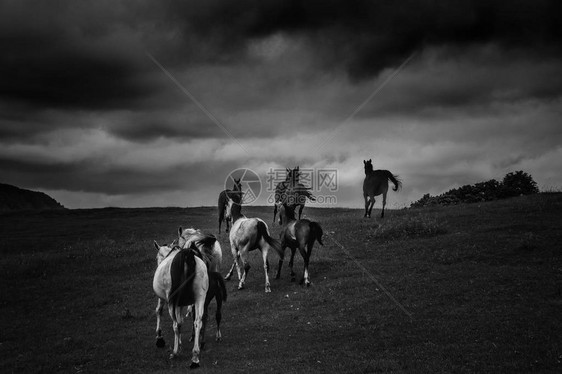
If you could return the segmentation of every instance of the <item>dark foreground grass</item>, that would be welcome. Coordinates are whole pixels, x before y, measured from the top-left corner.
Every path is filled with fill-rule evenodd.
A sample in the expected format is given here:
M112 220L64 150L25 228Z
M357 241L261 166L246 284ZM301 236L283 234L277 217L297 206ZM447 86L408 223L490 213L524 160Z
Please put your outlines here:
M562 298L561 221L562 195L554 193L487 203L452 207L389 211L385 219L364 220L360 210L305 208L305 214L325 227L324 247L315 246L311 263L312 288L304 288L289 281L288 270L284 267L281 280L272 280L272 294L264 294L261 258L257 252L250 255L252 266L245 291L235 291L237 281L228 282L229 298L223 309L223 343L214 342L215 323L212 318L207 333L207 347L202 356L201 373L254 373L497 372L560 372L562 368ZM0 215L0 372L185 372L189 364L191 345L185 338L180 359L168 360L173 335L168 315L164 316L165 349L155 348L155 301L151 286L156 254L151 240L167 243L175 238L178 226L193 226L216 234L216 214L213 208L185 209L101 209ZM244 207L246 215L272 220L272 208ZM224 256L223 270L227 270L232 260L226 234L220 235ZM301 277L302 260L297 253L296 269ZM269 255L273 269L277 264L277 256ZM412 318L383 291L387 290ZM269 226L277 236L279 227Z

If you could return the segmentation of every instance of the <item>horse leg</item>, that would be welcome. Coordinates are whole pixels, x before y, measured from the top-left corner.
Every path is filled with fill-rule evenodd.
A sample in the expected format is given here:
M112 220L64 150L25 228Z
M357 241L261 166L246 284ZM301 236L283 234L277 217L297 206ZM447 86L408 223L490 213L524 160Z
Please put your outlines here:
M268 275L269 265L267 257L268 250L267 247L266 247L261 250L264 264L265 280L265 292L267 293L271 292L269 277Z
M156 331L157 335L156 340L156 345L157 347L161 348L165 346L165 342L162 336L161 325L161 318L163 311L164 302L162 299L158 298L158 303L156 309L156 314L157 320Z
M230 219L228 218L225 219L226 228L225 232L228 233L230 229Z
M277 203L275 203L274 206L274 211L273 220L273 224L275 224L275 218L277 214Z
M192 327L191 335L189 341L190 342L192 342L194 340L194 336L195 330L193 326L194 326L195 316L193 312L193 305L189 305L191 306L188 306L186 316L185 314L186 319L191 313L192 315L192 320L193 318Z
M304 241L299 243L299 251L303 259L303 277L300 282L300 285L304 283L307 287L310 286L311 282L310 283L308 268L310 255L311 253L312 245L308 245Z
M383 194L382 207L381 218L384 218L384 213L386 202L386 193Z
M371 216L372 210L375 203L375 196L371 196L370 199L370 203L369 208L368 215L369 219Z
M240 278L238 289L239 290L243 289L245 284L245 280L248 273L251 267L248 261L247 260L248 249L249 248L245 247L239 252L239 256L237 259L237 268L239 275L239 280ZM243 265L243 273L241 269Z
M297 279L295 279L295 274L293 270L294 259L296 251L296 248L291 248L291 255L289 263L290 272L290 276L291 282L293 282Z
M304 202L301 206L300 204L299 213L299 215L298 216L300 221L302 213L302 212L305 206Z
M178 356L179 350L181 343L181 327L182 323L181 308L168 304L168 308L170 316L173 322L174 340L174 347L170 358L174 358Z
M225 277L224 279L228 281L231 277L233 273L235 267L236 267L239 279L242 277L241 270L239 263L240 252L239 251L236 245L231 241L230 243L231 245L231 251L233 258L233 263L229 271Z
M236 261L236 256L235 258L229 271L225 277L224 278L227 282L232 277L234 270L235 269L237 264ZM240 272L238 269L238 274L240 278Z
M280 279L281 270L284 259L284 257L286 246L284 238L283 238L281 242L281 249L280 258L278 264L278 266L275 278L278 279Z
M196 302L194 306L194 318L195 316L194 325L195 335L194 340L194 344L192 352L192 361L190 365L190 369L196 368L200 366L199 362L200 348L200 343L201 331L203 323L202 321L202 317L204 313L205 305L205 298L201 297Z
M208 320L208 306L210 302L210 299L209 302L205 301L204 305L204 309L202 317L202 321L200 333L200 349L204 349L205 345L205 333ZM195 327L194 325L194 329L195 331Z
M364 197L365 203L365 210L364 217L366 218L370 217L368 215L369 199L367 195L365 193Z
M222 336L220 330L220 325L222 318L222 311L221 313L222 305L222 298L221 291L219 290L215 298L216 302L216 315L215 313L217 329L216 336L216 341L219 342L222 340Z

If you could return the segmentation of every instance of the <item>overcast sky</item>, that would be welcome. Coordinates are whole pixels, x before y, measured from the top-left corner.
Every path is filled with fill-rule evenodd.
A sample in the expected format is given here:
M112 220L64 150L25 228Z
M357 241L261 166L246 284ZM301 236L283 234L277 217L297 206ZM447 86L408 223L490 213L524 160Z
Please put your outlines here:
M403 180L403 191L389 193L388 208L402 208L426 193L438 194L459 186L502 177L510 171L523 170L532 175L540 189L561 190L562 130L562 1L380 1L324 0L78 1L0 1L0 182L45 192L69 208L214 205L230 171L247 167L257 172L264 182L258 204L266 204L268 170L290 167L337 170L337 206L362 207L363 160L372 158L375 169L388 169Z

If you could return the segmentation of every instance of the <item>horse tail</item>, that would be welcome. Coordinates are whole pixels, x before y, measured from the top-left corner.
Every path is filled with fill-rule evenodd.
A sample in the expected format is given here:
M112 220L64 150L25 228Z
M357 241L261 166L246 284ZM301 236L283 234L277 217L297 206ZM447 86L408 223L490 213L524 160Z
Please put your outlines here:
M225 282L221 274L217 272L212 271L210 272L209 273L209 277L218 285L219 293L220 291L222 301L227 301L227 291Z
M281 241L277 240L270 236L268 228L266 224L260 219L258 219L257 227L258 235L258 239L259 241L262 237L264 239L266 243L270 246L280 255L281 253Z
M218 212L219 218L218 217L219 223L219 229L220 231L220 226L224 219L226 203L227 203L227 198L226 191L222 191L219 195L217 205Z
M192 290L192 285L196 270L195 253L189 249L181 249L172 261L170 270L171 276L171 290L169 304L180 306L185 306L193 304L194 300L194 296ZM185 268L187 264L187 271Z
M310 228L314 238L318 241L319 244L323 246L324 245L322 241L323 230L322 229L319 223L315 222L310 222Z
M394 191L398 191L402 187L402 183L400 179L399 180L398 175L393 175L390 171L386 170L385 169L385 173L387 177L395 186L393 189Z

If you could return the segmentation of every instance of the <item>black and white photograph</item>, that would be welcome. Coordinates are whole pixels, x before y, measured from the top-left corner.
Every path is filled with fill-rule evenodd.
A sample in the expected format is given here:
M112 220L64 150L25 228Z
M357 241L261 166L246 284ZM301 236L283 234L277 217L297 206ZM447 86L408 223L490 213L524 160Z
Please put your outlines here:
M0 373L180 373L405 373L562 372L562 2L554 0L345 0L52 0L0 0Z

